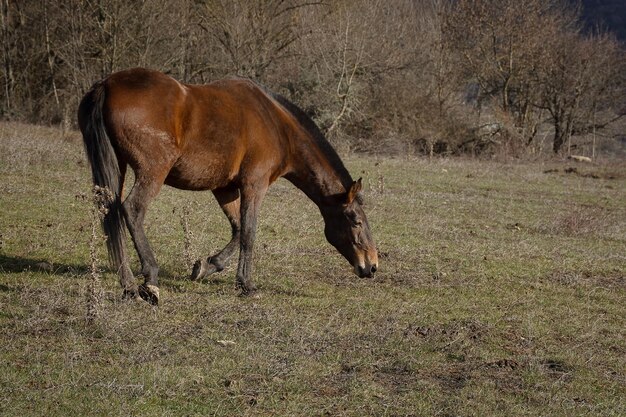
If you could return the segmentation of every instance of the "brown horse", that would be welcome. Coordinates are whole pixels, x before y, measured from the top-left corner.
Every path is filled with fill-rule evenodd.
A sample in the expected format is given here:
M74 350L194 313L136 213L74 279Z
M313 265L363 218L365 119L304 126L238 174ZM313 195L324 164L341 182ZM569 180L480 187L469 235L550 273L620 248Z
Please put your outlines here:
M117 271L126 296L134 297L138 295L154 304L158 303L158 266L145 234L143 224L147 206L164 184L187 190L211 190L232 225L232 239L218 254L196 262L190 278L199 279L222 269L239 245L240 253L236 282L243 295L249 295L256 289L251 280L253 246L259 208L269 186L278 178L284 177L305 193L319 208L325 222L325 237L350 263L359 277L371 277L378 267L377 253L360 199L361 180L353 181L340 159L314 123L303 111L283 97L269 92L253 82L245 79L228 79L205 85L183 84L162 73L144 69L132 69L113 74L94 85L81 101L78 118L95 185L109 188L115 196L103 221L111 263ZM145 283L138 287L128 264L126 253L124 222L128 228L140 259ZM135 182L126 199L122 202L124 176L129 165L134 170Z

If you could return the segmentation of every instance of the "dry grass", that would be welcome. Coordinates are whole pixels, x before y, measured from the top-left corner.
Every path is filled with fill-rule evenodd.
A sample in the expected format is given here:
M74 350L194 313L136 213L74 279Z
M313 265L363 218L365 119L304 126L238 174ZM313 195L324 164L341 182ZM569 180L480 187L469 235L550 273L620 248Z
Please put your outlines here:
M222 247L230 237L229 225L210 194L164 189L148 214L147 231L161 265L162 304L157 310L143 303L123 302L116 277L108 271L102 275L103 297L99 320L86 321L89 278L90 204L76 199L76 194L90 194L89 175L77 137L64 138L54 130L0 123L0 338L1 342L0 411L2 415L494 415L624 415L626 390L626 310L624 306L626 265L626 181L624 165L586 167L587 172L603 173L597 177L566 174L562 163L509 164L463 160L420 160L351 158L346 162L354 176L365 176L367 212L381 250L381 269L375 280L358 280L344 261L324 240L318 208L284 180L274 185L263 206L257 241L255 278L262 292L259 299L239 299L234 288L234 265L203 283L186 281L189 254L209 254ZM102 244L97 257L107 259Z

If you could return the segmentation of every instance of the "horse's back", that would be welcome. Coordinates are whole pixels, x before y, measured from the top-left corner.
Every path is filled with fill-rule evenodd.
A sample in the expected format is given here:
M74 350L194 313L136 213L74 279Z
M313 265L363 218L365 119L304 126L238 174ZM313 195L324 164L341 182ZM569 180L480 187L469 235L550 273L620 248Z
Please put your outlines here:
M177 114L177 108L184 103L185 87L172 78L160 72L139 68L116 72L103 80L106 90L108 109L117 115L123 113L130 123L141 118L148 119L142 121L158 125L173 121L167 120Z

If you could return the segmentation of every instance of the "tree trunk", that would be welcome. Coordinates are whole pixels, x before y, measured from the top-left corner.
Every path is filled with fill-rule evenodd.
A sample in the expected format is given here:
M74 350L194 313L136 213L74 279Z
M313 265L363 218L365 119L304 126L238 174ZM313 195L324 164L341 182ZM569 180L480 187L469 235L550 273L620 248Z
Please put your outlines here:
M555 121L554 126L555 130L554 134L553 151L555 154L559 152L566 139L566 132L565 130L561 128L560 123L559 123Z
M9 18L10 8L8 0L1 0L0 8L2 41L2 46L4 78L5 89L4 93L5 97L4 110L5 114L11 113L12 107L12 98L15 81L14 78L11 57L9 29Z

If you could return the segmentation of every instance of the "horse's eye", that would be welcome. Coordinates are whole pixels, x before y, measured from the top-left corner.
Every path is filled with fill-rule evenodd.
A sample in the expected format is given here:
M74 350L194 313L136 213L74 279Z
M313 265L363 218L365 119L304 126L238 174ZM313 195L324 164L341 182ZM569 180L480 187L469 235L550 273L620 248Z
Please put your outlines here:
M362 223L362 221L360 220L355 212L349 212L348 211L347 216L352 226L360 226Z

